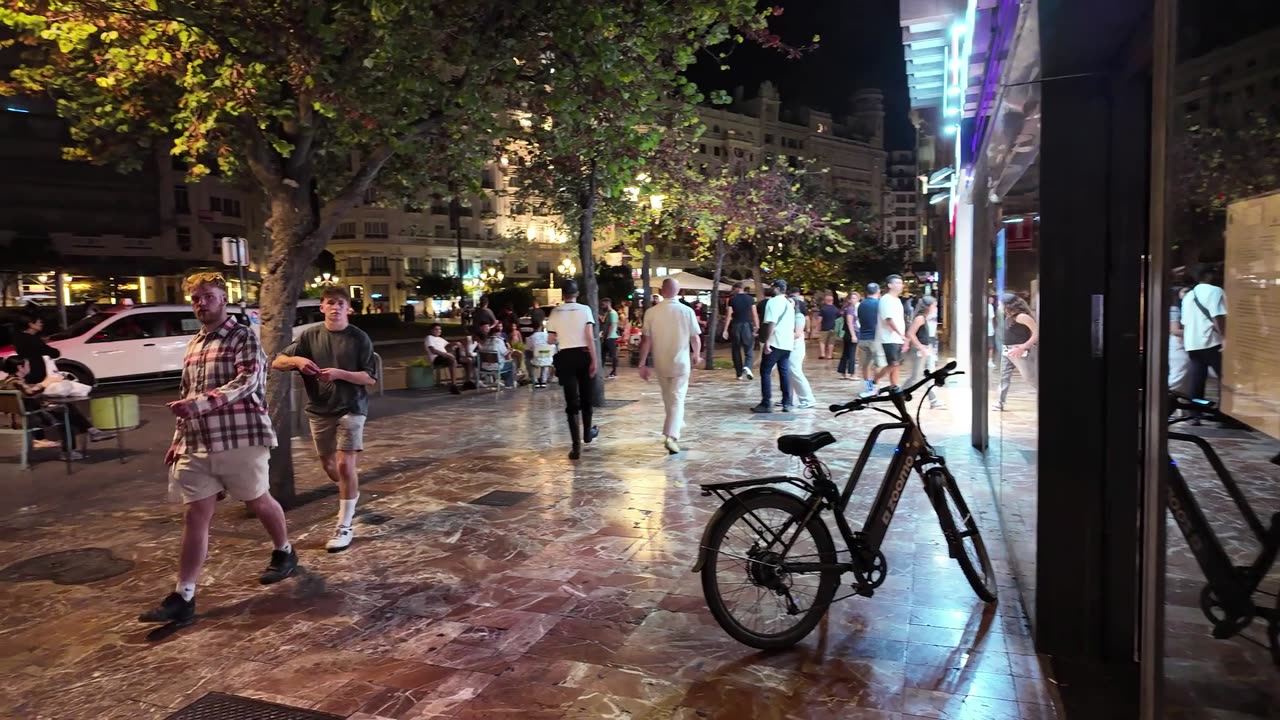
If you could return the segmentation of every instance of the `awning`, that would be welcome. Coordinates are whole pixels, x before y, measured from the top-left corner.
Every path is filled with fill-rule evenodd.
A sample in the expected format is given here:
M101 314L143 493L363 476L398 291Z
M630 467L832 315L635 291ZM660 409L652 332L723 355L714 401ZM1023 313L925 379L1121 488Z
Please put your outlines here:
M651 289L658 289L668 277L677 281L681 291L710 292L713 286L713 280L682 271L681 271L665 276L659 277L651 276L650 285ZM732 290L732 285L721 282L720 287L720 292L727 292Z

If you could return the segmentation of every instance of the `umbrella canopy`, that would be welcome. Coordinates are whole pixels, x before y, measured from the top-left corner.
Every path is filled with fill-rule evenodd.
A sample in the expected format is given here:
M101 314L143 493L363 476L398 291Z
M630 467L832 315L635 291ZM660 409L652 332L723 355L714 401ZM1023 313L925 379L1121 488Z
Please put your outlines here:
M668 276L650 278L650 287L655 290L660 288L666 277L670 277L676 280L679 284L681 291L710 292L713 286L713 280L682 271L668 275ZM721 282L720 291L727 292L732 290L732 285Z

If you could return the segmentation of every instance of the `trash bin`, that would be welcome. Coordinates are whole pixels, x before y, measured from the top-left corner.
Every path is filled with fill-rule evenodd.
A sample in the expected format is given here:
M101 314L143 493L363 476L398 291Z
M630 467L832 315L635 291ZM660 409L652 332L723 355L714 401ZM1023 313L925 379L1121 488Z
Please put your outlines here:
M93 426L101 430L109 430L132 429L139 426L139 400L137 395L129 394L115 396L94 398L90 399L90 415Z
M415 320L415 307L411 304L405 304L402 310L404 322L413 323Z

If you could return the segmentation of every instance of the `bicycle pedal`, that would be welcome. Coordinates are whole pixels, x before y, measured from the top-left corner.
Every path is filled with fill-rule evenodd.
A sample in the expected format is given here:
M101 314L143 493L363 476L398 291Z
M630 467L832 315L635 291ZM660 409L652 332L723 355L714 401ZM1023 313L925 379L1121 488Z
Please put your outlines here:
M870 598L874 596L875 592L873 588L866 586L855 586L853 589L855 594L865 597Z

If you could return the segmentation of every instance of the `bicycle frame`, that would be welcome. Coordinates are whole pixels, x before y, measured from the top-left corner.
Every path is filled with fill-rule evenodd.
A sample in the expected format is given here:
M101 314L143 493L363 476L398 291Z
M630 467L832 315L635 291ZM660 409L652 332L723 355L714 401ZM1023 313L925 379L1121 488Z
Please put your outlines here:
M1275 561L1280 548L1280 512L1273 515L1270 529L1265 528L1212 446L1200 436L1170 431L1168 440L1188 442L1199 448L1243 516L1251 531L1262 545L1262 550L1251 565L1236 568L1218 539L1176 463L1170 458L1171 471L1167 489L1167 502L1171 513L1208 582L1201 604L1202 611L1213 625L1213 636L1219 639L1231 637L1247 626L1253 617L1263 617L1273 622L1280 622L1280 612L1254 604L1252 596ZM1226 613L1222 618L1215 617L1211 610L1217 606Z

